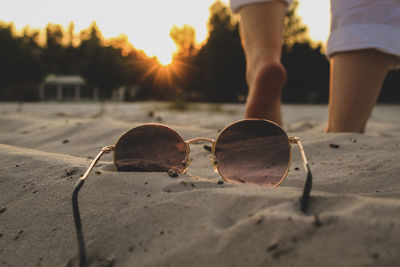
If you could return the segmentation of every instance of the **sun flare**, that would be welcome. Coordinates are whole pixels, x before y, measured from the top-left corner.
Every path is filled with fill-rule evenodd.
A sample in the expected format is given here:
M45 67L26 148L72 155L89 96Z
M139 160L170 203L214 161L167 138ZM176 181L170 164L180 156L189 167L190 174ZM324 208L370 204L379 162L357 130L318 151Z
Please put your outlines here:
M157 55L156 56L161 65L166 66L170 65L172 62L173 56L172 58L172 53L167 53L163 54Z

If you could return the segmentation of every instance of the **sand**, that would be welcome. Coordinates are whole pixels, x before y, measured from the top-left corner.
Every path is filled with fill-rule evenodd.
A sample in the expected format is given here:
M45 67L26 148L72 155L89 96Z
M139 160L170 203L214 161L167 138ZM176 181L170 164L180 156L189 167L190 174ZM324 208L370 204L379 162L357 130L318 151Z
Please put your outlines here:
M327 106L285 105L283 109L286 130L290 136L299 136L304 146L314 178L309 211L304 215L299 209L299 200L304 182L300 152L293 146L293 161L287 178L278 189L245 184L217 183L222 180L213 170L209 159L210 153L203 149L203 144L191 145L193 162L187 175L172 178L165 173L119 173L114 171L112 155L105 155L88 178L79 195L79 201L89 263L93 266L400 266L400 106L376 106L365 134L323 134L327 113ZM194 104L186 111L170 111L166 103L149 102L145 103L35 103L28 104L0 103L0 266L63 266L76 263L78 254L71 202L73 186L102 147L113 144L123 132L147 122L161 122L174 128L186 139L200 136L214 138L223 127L243 117L244 105L233 105Z

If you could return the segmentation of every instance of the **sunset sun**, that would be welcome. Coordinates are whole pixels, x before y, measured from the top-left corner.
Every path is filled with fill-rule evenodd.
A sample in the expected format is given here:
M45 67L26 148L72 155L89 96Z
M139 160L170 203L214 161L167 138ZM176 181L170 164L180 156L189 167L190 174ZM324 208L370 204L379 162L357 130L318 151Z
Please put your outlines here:
M172 54L171 54L165 53L167 54L157 55L156 56L161 65L166 66L172 63Z

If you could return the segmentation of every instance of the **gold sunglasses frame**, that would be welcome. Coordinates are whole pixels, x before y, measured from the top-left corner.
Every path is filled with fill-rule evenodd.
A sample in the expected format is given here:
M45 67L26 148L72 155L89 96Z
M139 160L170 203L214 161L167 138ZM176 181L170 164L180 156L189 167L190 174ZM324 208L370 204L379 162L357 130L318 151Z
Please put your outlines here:
M289 137L285 131L277 124L271 121L263 119L244 119L232 123L228 125L221 130L217 136L215 140L210 138L202 137L198 137L190 139L185 141L181 135L177 131L170 127L162 124L154 123L150 123L144 124L137 127L146 126L153 126L164 127L177 134L185 145L186 149L185 166L182 172L185 175L190 166L191 161L189 156L191 151L190 144L201 142L206 142L211 143L212 160L212 166L215 172L218 172L221 177L226 181L228 181L221 173L218 168L218 160L215 156L215 148L219 138L225 130L233 125L238 124L245 121L264 121L272 124L280 128L287 138L289 147L289 160L287 168L283 176L280 181L272 186L274 188L279 186L284 180L289 172L292 160L292 148L291 144L297 144L299 147L303 162L303 164L308 164L304 149L299 137ZM107 154L114 150L116 145L125 134L133 129L127 131L118 138L115 145L103 147L99 153L94 159L80 180L85 180L88 176L98 161L99 161L103 154ZM116 166L115 159L115 152L113 159L115 170L118 171ZM235 182L230 180L228 182Z
M218 172L221 177L226 181L228 180L219 172L218 163L215 154L216 145L221 134L228 128L233 125L246 121L264 121L268 123L271 123L280 128L287 138L289 147L289 159L288 166L285 173L279 182L271 187L275 187L274 188L280 185L286 177L289 171L292 160L292 149L291 144L298 144L306 174L306 182L303 190L303 194L300 200L300 207L301 211L306 212L308 208L310 193L312 185L312 175L308 163L304 149L299 137L289 137L285 131L277 124L271 121L263 119L244 119L232 123L225 127L217 136L215 140L210 138L202 137L193 138L185 141L179 133L172 128L162 124L152 123L144 124L141 126L148 125L160 126L165 127L174 132L182 139L186 147L185 167L182 172L184 175L187 171L191 161L189 157L191 151L190 144L201 142L208 142L212 144L211 148L212 156L212 164L214 171ZM84 266L86 262L86 254L81 221L78 202L78 194L88 176L96 164L104 154L107 154L115 150L115 146L119 141L129 130L119 137L114 146L107 146L103 147L96 157L93 160L84 174L80 178L75 185L72 197L72 205L75 225L76 229L79 254L79 266ZM115 158L115 152L114 155L114 166L116 169ZM230 180L229 180L229 182L235 182Z

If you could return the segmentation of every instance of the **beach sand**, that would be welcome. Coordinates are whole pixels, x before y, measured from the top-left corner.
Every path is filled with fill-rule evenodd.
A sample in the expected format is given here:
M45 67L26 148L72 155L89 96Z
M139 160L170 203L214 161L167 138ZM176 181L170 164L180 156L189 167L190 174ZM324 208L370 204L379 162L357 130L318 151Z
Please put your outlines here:
M314 177L309 210L305 215L299 209L299 200L305 182L300 153L293 145L293 161L287 178L277 189L245 184L217 183L222 180L213 170L209 159L210 153L203 149L203 144L191 144L193 162L187 175L172 178L165 173L119 173L114 171L112 155L105 155L88 178L79 195L79 201L88 259L92 266L400 266L400 106L376 106L365 134L344 133L338 134L323 134L327 115L327 106L284 105L283 110L286 130L290 136L300 136ZM170 110L167 103L148 102L144 103L0 103L0 266L64 266L77 261L78 253L71 203L71 196L74 185L103 146L114 144L118 137L129 129L147 122L154 122L166 124L177 130L185 139L202 136L215 139L219 131L232 122L241 119L244 113L243 104L191 104L186 112Z

